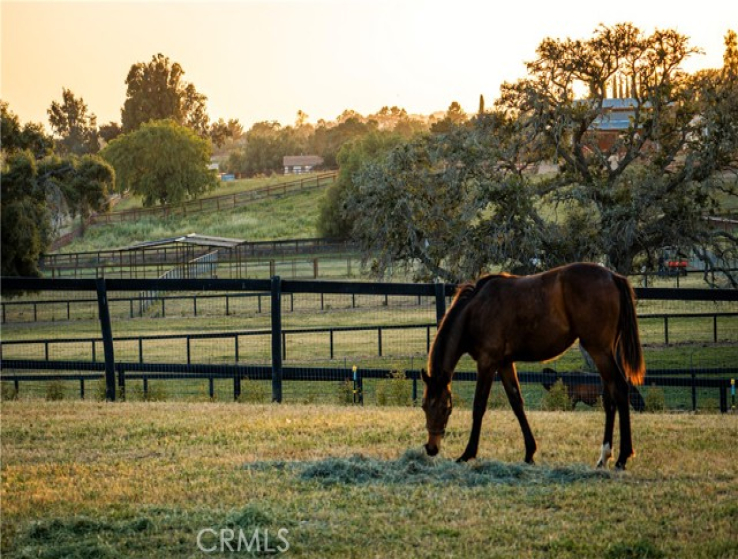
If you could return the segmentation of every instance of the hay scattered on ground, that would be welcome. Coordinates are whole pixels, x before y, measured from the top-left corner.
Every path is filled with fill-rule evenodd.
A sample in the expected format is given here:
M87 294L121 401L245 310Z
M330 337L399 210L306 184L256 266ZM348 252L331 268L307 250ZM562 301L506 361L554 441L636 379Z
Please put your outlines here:
M609 479L613 476L609 471L597 469L583 465L574 465L562 467L532 466L522 463L506 463L488 460L474 460L468 463L457 463L449 459L428 457L423 450L408 450L396 460L383 460L360 455L356 455L346 458L330 458L307 462L260 462L247 464L243 467L250 470L291 470L302 481L317 481L325 485L404 484L453 484L469 487L496 484L510 485L515 484L566 484L589 480Z

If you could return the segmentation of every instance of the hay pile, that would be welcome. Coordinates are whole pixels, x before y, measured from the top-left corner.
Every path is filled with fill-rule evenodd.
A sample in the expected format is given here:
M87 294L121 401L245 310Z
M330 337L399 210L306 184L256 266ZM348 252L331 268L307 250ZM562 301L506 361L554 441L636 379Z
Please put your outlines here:
M612 474L605 470L597 470L585 465L574 465L562 467L532 466L522 463L506 463L488 460L474 460L468 463L458 463L448 459L428 457L422 449L407 451L396 460L382 460L361 455L356 455L346 458L330 458L307 462L263 462L247 464L246 468L255 470L282 469L292 470L299 479L305 481L317 481L324 485L403 484L450 484L469 487L494 484L567 484L580 481L612 478Z

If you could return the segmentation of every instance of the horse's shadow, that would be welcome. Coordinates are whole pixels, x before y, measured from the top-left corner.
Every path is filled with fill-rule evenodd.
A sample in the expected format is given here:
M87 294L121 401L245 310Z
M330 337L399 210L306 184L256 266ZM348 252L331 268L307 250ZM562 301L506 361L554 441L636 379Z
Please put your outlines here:
M491 460L476 460L466 463L460 463L447 459L429 457L422 449L407 451L395 460L382 460L358 454L348 457L331 457L313 461L289 461L257 462L244 464L244 469L262 471L275 470L291 470L298 479L328 486L335 485L368 485L372 484L391 485L439 484L471 487L490 485L531 485L538 484L559 485L591 480L610 479L614 475L607 470L597 469L583 465L549 467L544 465L534 466L522 463L508 463Z

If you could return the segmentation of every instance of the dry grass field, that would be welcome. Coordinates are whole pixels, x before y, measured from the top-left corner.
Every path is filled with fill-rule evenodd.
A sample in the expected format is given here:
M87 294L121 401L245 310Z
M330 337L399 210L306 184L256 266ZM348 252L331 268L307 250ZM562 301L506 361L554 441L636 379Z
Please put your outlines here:
M738 557L738 415L639 414L634 417L634 442L638 454L625 473L594 470L604 419L602 412L530 412L530 421L539 444L536 467L522 465L523 442L510 410L490 410L485 418L479 460L465 466L451 461L463 451L470 423L469 410L454 410L442 456L428 460L420 450L425 437L423 412L417 408L309 406L167 402L110 404L78 401L49 402L30 400L2 403L2 557L211 557L273 554L289 557L706 557Z

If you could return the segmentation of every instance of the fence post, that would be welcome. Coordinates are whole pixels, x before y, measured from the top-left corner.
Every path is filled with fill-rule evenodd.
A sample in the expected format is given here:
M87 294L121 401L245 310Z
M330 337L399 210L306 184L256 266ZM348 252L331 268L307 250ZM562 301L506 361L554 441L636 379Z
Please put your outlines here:
M434 284L435 292L436 315L437 321L439 325L444 316L446 311L445 290L445 284L441 282Z
M664 336L665 344L667 345L669 344L668 325L668 316L664 315Z
M114 348L111 324L107 297L106 280L101 278L96 280L96 287L98 303L99 317L103 344L105 365L106 400L111 401L116 401L115 370Z
M279 276L272 276L271 281L271 305L272 347L272 402L282 403L282 338L281 315L281 280Z
M727 399L728 386L727 382L721 386L719 390L720 398L720 409L721 413L726 413L728 410Z

